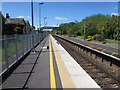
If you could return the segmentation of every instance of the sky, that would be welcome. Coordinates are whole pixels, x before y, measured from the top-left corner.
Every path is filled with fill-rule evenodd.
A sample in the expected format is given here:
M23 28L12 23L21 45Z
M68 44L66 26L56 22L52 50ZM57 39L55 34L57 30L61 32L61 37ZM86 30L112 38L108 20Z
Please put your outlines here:
M86 17L89 16L96 14L102 14L106 15L107 14L111 15L113 14L118 15L118 3L116 2L44 2L43 6L42 4L41 7L41 13L39 16L39 7L40 7L38 2L34 2L34 26L39 26L39 18L41 14L41 18L42 26L44 26L44 17L46 17L45 22L47 22L47 26L57 26L61 24L61 23L65 23L77 21L80 21ZM2 12L5 17L6 13L9 13L10 17L13 18L23 18L31 23L31 3L29 2L3 2L2 5Z

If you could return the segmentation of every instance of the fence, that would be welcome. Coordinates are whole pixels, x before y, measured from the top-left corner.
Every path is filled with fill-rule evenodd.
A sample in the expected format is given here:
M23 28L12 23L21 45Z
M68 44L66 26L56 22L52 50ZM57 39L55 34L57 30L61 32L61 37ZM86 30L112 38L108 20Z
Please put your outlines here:
M9 69L12 65L20 60L20 58L21 58L29 52L34 47L39 43L46 37L47 33L48 32L42 32L44 33L35 34L31 35L33 34L21 35L6 35L2 36L1 40L0 38L0 43L2 43L2 47L0 47L0 51L2 54L2 59L0 59L0 64L2 64L2 68L0 65L0 69L1 67L2 69L0 72L0 77L5 71L9 71Z

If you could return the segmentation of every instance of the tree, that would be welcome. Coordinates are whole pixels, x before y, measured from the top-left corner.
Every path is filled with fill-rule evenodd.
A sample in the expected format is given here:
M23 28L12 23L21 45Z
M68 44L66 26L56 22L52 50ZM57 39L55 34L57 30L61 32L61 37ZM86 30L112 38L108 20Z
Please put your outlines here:
M5 26L5 30L3 31L3 35L10 35L19 34L23 34L23 29L24 25L19 23L6 23Z
M60 25L58 30L56 31L59 32L62 34L72 36L82 35L83 37L84 33L84 24L85 26L85 31L86 37L91 36L96 36L99 40L110 39L120 40L120 16L112 16L108 15L96 14L97 15L93 15L85 18L80 22L77 21L68 23L63 23Z

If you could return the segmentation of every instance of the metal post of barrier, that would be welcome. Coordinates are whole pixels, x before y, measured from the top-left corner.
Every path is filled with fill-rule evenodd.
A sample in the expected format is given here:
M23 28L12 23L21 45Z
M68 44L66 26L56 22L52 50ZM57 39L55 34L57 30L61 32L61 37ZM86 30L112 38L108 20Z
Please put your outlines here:
M8 49L7 43L8 39L7 41L7 37L8 36L4 35L4 45L5 49L4 47L5 51L5 55L4 53L5 57L5 66L9 73L9 64L8 55L8 51L7 47Z
M17 41L18 37L16 33L15 35L14 42L15 42L16 54L16 59L18 62L18 50Z
M38 38L37 39L38 34L36 34L35 37L36 37L35 40L36 41L34 46L36 46Z
M29 49L28 44L28 35L26 35L26 41L27 47L26 45L27 50L26 48L27 51L25 52L28 52L28 47Z
M28 35L28 50L30 50L30 35Z
M40 42L39 40L40 43L41 41L41 33L39 33Z
M23 46L24 56L25 54L25 35L23 35Z
M41 38L40 34L42 33L39 33L39 41L40 39L39 44L41 42Z
M104 59L103 56L101 54L102 61L103 63Z
M97 54L95 54L95 58L97 58Z
M37 45L39 42L39 34L37 34Z
M39 44L40 42L40 32L38 36L39 38Z
M35 40L33 48L36 44L37 38L36 40L37 35L34 34L34 42Z
M32 46L32 39L31 35L33 34L30 34L30 50Z
M28 44L27 39L27 35L25 35L25 40L26 38L25 43L26 41L25 45L26 49L26 54L28 50Z
M110 66L112 66L112 59L110 62Z
M23 40L23 36L21 36L22 44L22 57L24 55L24 51Z
M28 39L27 37L28 47L28 52L30 48L29 43L29 39L30 41L29 36L30 35L27 35Z

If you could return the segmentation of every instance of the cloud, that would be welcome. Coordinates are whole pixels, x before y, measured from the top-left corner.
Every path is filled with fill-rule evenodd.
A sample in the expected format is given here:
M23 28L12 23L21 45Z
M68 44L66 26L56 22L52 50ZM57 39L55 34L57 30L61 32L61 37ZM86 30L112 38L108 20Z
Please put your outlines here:
M120 16L120 13L112 13L112 15L119 16Z
M24 16L18 16L18 18L24 18Z
M67 20L69 18L61 17L54 17L54 19L61 20Z
M26 18L32 18L30 16L26 16Z
M18 18L32 18L29 16L18 16Z

